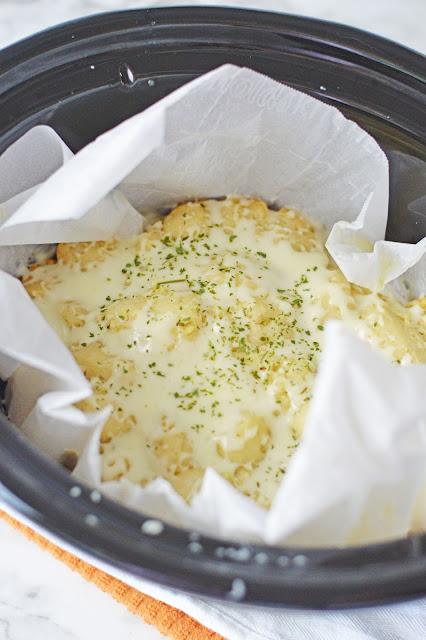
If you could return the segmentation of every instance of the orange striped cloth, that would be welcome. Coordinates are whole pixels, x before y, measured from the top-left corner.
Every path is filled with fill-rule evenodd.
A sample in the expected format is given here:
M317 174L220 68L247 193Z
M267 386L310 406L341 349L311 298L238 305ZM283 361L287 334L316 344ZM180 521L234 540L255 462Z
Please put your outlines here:
M139 616L147 623L156 627L160 633L167 635L174 640L225 640L225 638L205 627L197 621L183 612L175 608L142 593L136 589L92 566L75 556L57 546L7 514L0 509L0 517L8 523L57 559L65 563L70 569L79 573L83 578L99 587L102 591L111 595L114 599L127 607L129 611Z

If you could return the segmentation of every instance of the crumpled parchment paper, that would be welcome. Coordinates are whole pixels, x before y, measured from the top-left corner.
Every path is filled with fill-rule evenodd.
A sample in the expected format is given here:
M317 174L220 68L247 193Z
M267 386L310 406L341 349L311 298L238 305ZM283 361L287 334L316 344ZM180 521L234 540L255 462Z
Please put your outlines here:
M372 289L392 288L401 296L408 288L417 296L424 295L426 238L416 245L384 241L388 200L388 167L385 155L369 135L328 105L248 69L225 65L190 83L105 134L74 156L49 127L35 127L0 157L0 241L0 290L5 311L0 318L0 374L8 382L7 397L10 418L48 455L56 459L65 448L75 449L81 454L74 475L134 508L177 524L227 538L320 546L377 541L405 535L413 527L426 527L425 479L426 439L426 365L395 367L350 333L341 323L333 321L326 326L326 343L302 442L291 461L269 513L242 494L211 469L207 470L200 492L188 506L161 477L143 489L126 481L102 483L98 440L109 409L90 417L70 405L91 394L90 386L66 348L51 330L16 278L20 264L57 242L105 239L114 234L128 235L142 231L145 214L164 211L180 201L202 197L218 197L230 193L262 198L272 205L297 207L330 230L327 248L349 280Z

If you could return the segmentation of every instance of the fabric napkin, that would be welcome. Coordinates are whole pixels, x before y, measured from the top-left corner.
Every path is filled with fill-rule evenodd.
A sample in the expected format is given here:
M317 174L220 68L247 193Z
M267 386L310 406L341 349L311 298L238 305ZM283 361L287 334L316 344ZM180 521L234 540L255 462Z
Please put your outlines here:
M48 552L128 608L132 612L141 616L144 620L174 640L423 640L426 636L426 597L406 603L336 612L332 611L286 610L221 603L175 591L126 574L119 570L74 549L50 533L44 531L8 505L1 504L0 517Z
M144 594L121 581L85 562L76 556L62 549L34 531L5 512L0 509L0 517L13 527L22 533L29 540L34 542L42 549L49 552L55 558L63 562L72 570L77 572L86 580L93 583L104 592L109 594L118 602L126 606L130 612L140 616L145 622L156 627L161 633L169 636L174 640L224 640L223 637L201 625L198 621L179 610L162 602Z

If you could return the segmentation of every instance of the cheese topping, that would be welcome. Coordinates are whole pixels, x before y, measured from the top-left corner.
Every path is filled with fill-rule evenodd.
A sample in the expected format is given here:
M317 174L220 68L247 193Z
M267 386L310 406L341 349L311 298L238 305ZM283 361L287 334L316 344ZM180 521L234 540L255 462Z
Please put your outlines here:
M54 264L37 265L24 277L24 285L52 327L69 348L92 385L94 396L78 405L83 411L96 411L108 405L114 407L101 435L102 480L127 479L143 486L159 476L165 477L188 502L198 489L207 466L213 467L236 487L268 509L291 456L299 443L324 340L324 325L328 318L338 318L392 361L403 364L426 361L426 298L406 306L347 282L325 250L323 230L289 208L271 212L262 201L234 197L222 201L210 200L182 204L140 236L99 242L59 244Z

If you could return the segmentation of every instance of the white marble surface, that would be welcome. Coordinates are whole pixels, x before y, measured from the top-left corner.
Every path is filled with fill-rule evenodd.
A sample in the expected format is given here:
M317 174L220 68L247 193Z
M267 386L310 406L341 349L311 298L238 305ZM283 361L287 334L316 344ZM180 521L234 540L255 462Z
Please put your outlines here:
M0 640L109 640L124 639L157 640L163 637L154 628L147 625L138 617L131 614L121 605L31 543L0 520ZM299 0L229 0L225 2L217 0L215 4L222 6L232 5L283 11L341 22L377 33L422 52L426 52L426 0ZM78 17L103 11L150 6L194 4L214 4L213 0L206 2L193 0L189 2L141 2L130 0L0 0L0 48L49 26Z
M0 640L159 640L164 637L154 628L145 623L92 584L87 582L78 574L69 570L65 565L52 557L49 553L42 550L4 522L0 520Z

